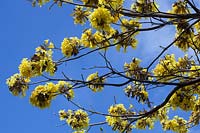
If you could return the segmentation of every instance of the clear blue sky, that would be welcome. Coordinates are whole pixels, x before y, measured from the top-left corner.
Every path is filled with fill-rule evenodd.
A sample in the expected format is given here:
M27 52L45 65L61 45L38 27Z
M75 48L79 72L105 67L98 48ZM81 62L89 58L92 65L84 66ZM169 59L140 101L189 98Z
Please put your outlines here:
M89 27L74 26L72 18L70 16L72 8L68 6L61 8L54 7L49 11L47 5L40 9L39 7L33 8L29 2L25 0L12 0L14 1L2 0L0 6L0 43L1 49L0 56L1 60L0 71L0 83L1 85L0 102L1 107L0 112L0 133L43 133L67 133L73 131L66 125L57 127L55 126L63 123L59 121L59 117L53 114L56 113L61 109L66 109L74 108L61 96L54 100L51 107L48 109L41 110L29 104L29 98L32 88L27 92L27 96L23 98L11 96L5 83L6 79L18 71L18 66L24 57L30 58L34 52L35 48L41 44L46 39L50 39L58 46L59 46L64 37L76 36L80 36L80 34L83 29ZM140 37L140 43L154 42L153 46L138 46L139 52L131 50L125 55L111 51L110 53L110 58L117 67L121 68L125 62L130 62L133 57L140 57L148 61L143 63L145 64L150 60L154 53L159 51L159 45L166 45L173 36L174 35L169 33L173 31L173 29L166 29L166 32L161 31L151 36L145 33L143 37ZM77 91L75 95L77 101L79 101L89 107L91 105L101 111L106 112L105 107L109 107L109 105L113 104L113 96L117 96L117 102L123 101L124 96L118 94L122 93L122 89L116 88L106 88L104 92L94 95L89 89ZM87 57L77 62L72 62L70 65L65 63L64 71L73 77L80 77L80 72L76 69L83 67L91 67L92 64L98 60L101 64L101 60L95 53L92 58ZM160 33L164 34L166 39L163 44L163 39L157 37ZM161 127L157 126L154 131L147 131L150 132L161 132ZM106 133L111 132L111 129L106 127ZM96 128L95 130L91 130L91 132L100 132ZM194 133L198 127L190 132ZM157 98L156 93L153 97ZM163 3L164 6L167 3ZM126 103L129 103L127 99Z

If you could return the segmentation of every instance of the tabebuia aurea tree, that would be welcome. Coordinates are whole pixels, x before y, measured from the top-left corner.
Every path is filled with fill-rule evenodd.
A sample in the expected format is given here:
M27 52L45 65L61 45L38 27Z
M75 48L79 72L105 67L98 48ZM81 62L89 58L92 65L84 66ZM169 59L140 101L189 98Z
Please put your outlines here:
M23 58L19 67L19 72L8 78L6 82L11 93L15 96L25 96L28 89L31 91L30 98L30 103L34 106L43 109L50 107L52 100L61 95L64 95L67 101L77 108L77 110L67 109L58 111L59 117L65 123L72 128L74 133L80 133L89 132L89 129L105 125L110 126L113 131L122 132L130 132L134 130L141 130L154 129L154 122L159 122L164 131L169 130L180 133L184 133L188 132L190 128L199 125L200 117L200 15L199 0L174 0L168 11L162 11L159 6L156 0L135 0L131 1L125 0L32 0L33 6L42 6L48 5L50 9L54 6L58 6L62 8L66 8L73 5L74 9L70 15L74 19L74 24L86 27L80 35L63 38L60 44L55 44L49 40L44 40L42 44L38 46L31 58ZM169 44L161 44L160 51L149 61L144 65L140 62L147 62L145 59L133 57L131 61L123 62L119 71L106 54L109 50L126 54L126 51L133 48L137 52L137 45L149 45L150 48L153 44L147 44L153 42L146 42L146 44L141 44L137 37L147 31L150 34L171 25L175 29L172 33L174 37ZM93 91L93 95L100 93L104 93L104 90L113 87L120 89L127 97L124 101L132 99L130 106L123 103L114 103L103 112L91 108L87 108L73 101L80 89L84 88ZM82 76L75 78L70 77L59 69L70 66L71 61L78 61L83 58L91 56L92 53L97 53L104 60L104 64L101 66L92 65L90 69L98 70L88 75L82 74ZM164 99L157 98L156 104L151 99L152 95L151 91L154 89L167 89L167 94ZM169 117L171 113L178 110L187 113L189 117L182 117L177 115ZM104 121L91 122L90 114L102 116ZM175 54L168 54L170 48L182 50L182 56L180 57ZM58 53L60 57L57 61L53 57L53 53ZM42 77L41 81L30 81L35 77ZM60 77L56 76L57 72L61 72ZM137 109L135 104L142 107ZM130 6L125 5L128 1ZM114 100L112 98L107 100Z

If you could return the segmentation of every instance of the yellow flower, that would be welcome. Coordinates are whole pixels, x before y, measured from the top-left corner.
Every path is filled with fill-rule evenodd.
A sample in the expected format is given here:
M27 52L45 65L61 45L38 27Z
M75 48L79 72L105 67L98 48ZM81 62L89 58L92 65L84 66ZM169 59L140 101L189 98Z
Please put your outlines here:
M34 91L32 93L30 99L30 103L34 106L38 107L42 109L50 106L51 102L52 99L55 98L57 91L57 90L56 86L52 83L49 83L44 86L40 85L36 87Z
M97 5L98 4L98 0L81 0L84 4L89 5Z
M30 78L36 76L40 76L45 71L52 75L55 73L56 69L56 64L53 62L52 57L52 51L51 49L47 50L45 47L41 46L39 47L37 47L36 50L35 54L34 54L29 61L27 58L23 59L20 65L19 66L19 70L21 75L27 78ZM48 41L47 39L46 42Z
M79 131L75 131L72 133L85 133L85 130L80 130Z
M109 10L103 7L99 7L96 9L94 9L94 11L90 16L90 22L92 26L93 27L98 30L104 30L105 32L109 32L111 28L110 24L112 23L113 19Z
M129 20L124 18L123 20L122 18L122 22L121 29L123 32L127 32L126 31L135 29L136 30L142 27L142 25L138 20L140 19L131 19ZM138 31L137 33L139 33Z
M19 66L19 71L21 75L27 78L31 78L32 76L32 69L31 62L27 60L29 59L25 58L21 61L21 64Z
M72 129L76 130L80 130L88 127L89 123L89 121L88 114L84 111L80 109L76 111L68 110L67 115L68 113L68 117L66 121L68 124L69 125L73 128Z
M57 87L59 92L62 94L65 94L66 98L71 99L75 98L74 97L74 92L72 88L72 86L69 82L63 81L59 81L58 84L56 84Z
M99 0L99 4L106 5L106 6L110 6L112 9L117 10L121 8L123 4L124 0Z
M139 65L140 65L141 60L137 59L139 58L135 58L131 61L133 62L128 63L130 64L126 63L124 64L124 68L126 72L126 75L130 77L133 76L135 76L137 70L138 71L141 69Z
M154 123L153 119L149 118L144 118L137 120L136 124L136 128L141 129L146 129L146 128L148 125L149 129L153 129L154 125Z
M51 1L49 0L37 0L39 6L41 6ZM34 0L34 1L35 1L36 0Z
M153 71L154 75L157 76L157 79L162 78L162 79L160 80L165 81L169 80L174 77L170 76L171 74L172 76L174 72L175 74L177 69L176 67L176 63L177 64L175 59L175 55L173 54L169 55L167 55L166 54L165 59L161 59L159 63L158 65L157 63L157 65Z
M175 2L172 6L172 10L168 12L170 13L175 14L187 14L191 12L188 10L187 3L183 1L179 1Z
M71 57L73 55L77 55L78 53L78 47L80 43L79 39L77 37L73 37L71 38L67 39L69 38L64 38L64 39L61 45L61 49L63 54L67 57Z
M91 74L87 77L86 81L88 81L88 85L91 90L95 92L103 91L102 90L104 85L102 84L106 81L105 80L103 77L99 77L98 74L98 72Z
M72 14L74 21L75 24L83 24L87 21L87 17L90 15L90 11L86 9L86 11L83 7L77 6L76 7L74 10L73 14Z
M92 30L90 29L85 30L82 34L81 39L81 44L82 42L83 46L93 48L95 48L95 42L92 35Z
M180 117L176 116L173 116L175 117L171 120L166 120L162 122L163 128L165 130L171 130L175 132L182 133L187 133L188 132L188 128L186 122L187 124L187 121Z
M178 91L174 94L173 95L170 100L169 103L172 107L174 109L176 109L178 107L182 109L182 110L189 111L193 109L194 107L195 102L196 98L196 97L192 95L187 92L184 92L184 90L180 90Z
M196 42L193 42L196 41L194 37L194 32L192 31L194 30L190 29L186 31L185 30L190 24L185 20L182 20L177 24L176 29L176 33L175 38L176 36L177 40L174 44L179 48L185 52L186 51L187 51L189 47L195 48L196 49L194 45L192 44ZM181 33L181 37L180 35ZM192 39L194 38L194 40ZM183 32L184 31L184 34Z
M143 13L156 12L158 8L158 6L155 2L143 0L137 0L136 2L131 5L131 9L141 13Z
M189 72L188 76L192 78L195 78L200 76L200 66L196 65L192 66L191 65L190 71L192 72Z
M105 40L106 37L100 32L98 30L96 33L95 32L93 36L96 42L97 47L102 48L100 47L105 47L104 50L108 49L109 44L108 41Z
M122 116L126 114L126 109L123 104L115 104L117 105L110 106L109 111L108 109L109 115L114 115L112 116L106 116L106 120L108 124L109 125L113 127L111 128L115 131L116 130L122 131L127 127L128 123L128 121L127 120L123 120L123 117L118 117L122 115ZM131 127L130 127L125 130L130 131L131 131Z
M18 96L20 94L23 96L25 96L25 93L28 88L28 84L30 81L29 79L25 78L19 74L17 74L19 73L15 74L9 78L7 79L6 84L8 85L9 89L12 93L14 96Z
M106 48L104 48L105 50L109 47L109 43L106 39L105 40L106 36L102 34L102 33L98 31L93 34L92 35L92 30L90 29L85 30L82 34L81 39L81 43L82 43L84 47L94 48L99 47L99 48L104 47Z
M53 49L54 47L54 45L51 41L48 46L49 49Z
M59 112L59 116L61 121L67 119L68 116L66 111L65 113L65 110L60 110Z
M48 72L52 77L57 69L56 65L53 61L52 59L49 59L46 64L48 64L46 66L46 70L44 71Z

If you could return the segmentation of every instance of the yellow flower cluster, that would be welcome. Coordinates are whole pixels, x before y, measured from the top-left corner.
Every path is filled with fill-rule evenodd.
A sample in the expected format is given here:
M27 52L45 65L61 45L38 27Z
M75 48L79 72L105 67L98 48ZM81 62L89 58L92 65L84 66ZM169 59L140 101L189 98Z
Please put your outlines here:
M180 90L176 92L171 98L169 102L170 106L174 109L177 109L175 108L179 107L183 110L188 111L193 109L195 103L196 97L192 95L186 91L184 91Z
M123 131L126 127L128 125L128 121L124 119L126 118L124 117L118 117L124 115L127 113L126 109L123 104L115 104L117 105L110 106L109 111L108 109L109 115L113 115L111 116L106 116L106 120L108 124L109 125L113 127L111 128L115 131L117 130L119 131ZM130 127L125 130L130 131L131 131L131 128Z
M186 54L183 58L179 58L177 62L174 54L170 54L172 55L166 55L164 59L161 59L157 65L154 69L153 72L157 79L161 80L162 81L167 81L173 79L175 77L177 78L178 76L182 76L186 74L185 71L186 70L190 68L194 61L189 59L187 55Z
M198 49L196 50L200 51L200 22L196 23L194 26L195 31L196 29L196 33L193 38L193 43L191 45L192 49Z
M190 71L188 75L189 77L193 78L200 77L200 66L196 65L192 65L194 66L191 66Z
M194 34L194 32L190 29L187 29L187 31L185 31L187 27L188 28L189 24L187 21L188 20L181 20L181 22L180 20L176 26L176 34L177 42L176 40L175 45L179 48L184 51L187 51L189 47L195 48L196 49L193 42ZM172 10L169 11L169 13L176 14L186 14L190 13L188 6L187 8L187 3L184 1L178 1L174 3L172 7ZM181 36L179 35L182 34ZM185 33L182 33L183 32Z
M166 130L171 130L175 132L182 133L187 133L188 131L187 126L186 122L187 124L187 121L180 117L176 116L173 116L175 117L171 120L169 120L163 121L162 126L163 124L163 129Z
M45 85L40 85L36 87L34 91L32 91L32 93L30 97L30 103L34 106L38 107L42 109L49 107L51 103L51 100L54 99L58 92L56 85L52 83L48 83Z
M90 14L90 11L82 7L78 6L76 6L76 8L74 10L73 14L72 14L74 21L75 24L85 24L86 20L87 22L87 18Z
M20 74L26 78L30 78L41 75L44 71L48 72L51 76L52 75L55 73L56 69L56 64L53 62L52 57L52 50L48 48L46 48L42 46L41 46L37 48L36 49L36 53L32 56L31 60L29 60L26 58L24 58L19 66L19 70Z
M167 105L159 109L158 111L154 112L152 116L151 115L152 119L157 120L161 121L160 122L168 120L168 115L169 109L168 105L170 104L167 104Z
M122 32L126 32L127 31L135 29L133 30L135 31L143 26L142 25L138 20L139 19L131 19L129 20L124 18L123 20L122 18L122 23L121 28ZM139 33L138 31L137 34Z
M96 92L102 91L103 87L104 87L103 83L105 82L105 78L101 77L99 77L98 72L94 73L93 73L88 76L86 80L88 83L89 88L93 91Z
M86 5L97 5L98 4L98 0L80 0Z
M200 29L200 22L197 22L194 26L195 29L198 33L199 35Z
M106 40L104 39L106 38L101 32L97 31L98 32L95 32L93 36L96 42L96 46L99 48L106 47L104 49L106 50L108 48L109 44L110 43Z
M175 72L176 66L175 55L173 54L170 55L166 55L165 58L160 60L159 64L157 64L157 65L153 71L154 75L157 76L158 80L160 76L161 78L162 76L162 78L166 76L169 76L167 77L170 78L172 77L169 77L171 75ZM165 78L161 80L165 80L164 79L166 80L167 79Z
M39 6L41 6L51 1L49 0L33 0L32 5L35 6L36 4L37 2Z
M95 9L94 10L89 17L90 22L92 27L96 29L97 30L102 30L106 32L109 32L111 30L111 26L109 25L112 23L113 19L109 10L103 7L97 7L99 8Z
M72 88L72 85L68 82L64 81L60 81L56 84L56 88L57 87L59 92L62 94L64 94L67 99L73 99L74 97L74 92Z
M169 11L169 13L176 14L186 14L190 13L189 9L187 7L187 3L184 1L180 1L180 0L176 2L172 5L172 10Z
M84 47L95 48L97 47L100 48L104 47L105 51L108 47L109 45L109 42L104 38L106 38L101 32L97 31L93 34L92 35L92 30L90 29L85 30L82 34L81 41L81 43L82 43Z
M118 36L114 41L116 44L117 42L116 49L117 51L120 51L121 48L125 49L122 51L125 52L127 51L127 47L130 46L134 49L136 48L138 42L135 38L135 35L134 35L127 37L128 36L128 32L127 34L123 34L122 36Z
M66 121L68 124L69 125L73 128L71 129L77 130L81 130L87 128L89 124L89 119L88 114L84 111L80 109L76 111L68 110L67 114L68 116L66 120Z
M75 131L72 133L86 133L85 130L80 130L79 131Z
M25 96L25 93L28 88L28 83L31 81L28 79L23 77L19 74L14 74L14 75L7 79L6 84L8 85L9 89L12 93L14 96L18 96L20 94L23 96Z
M48 40L50 39L46 39L45 41L44 39L44 47L46 47L48 49L54 49L55 47L53 43Z
M71 99L74 98L74 92L72 88L72 85L68 82L64 81L60 81L56 84L55 84L51 82L48 83L44 85L40 85L36 87L34 91L32 93L30 99L31 104L42 109L50 106L51 102L51 100L55 98L56 96L60 94L64 94L64 95L67 99Z
M67 111L66 113L65 110L60 110L59 113L60 120L63 121L61 120L66 120L68 117Z
M126 63L124 64L124 68L127 76L130 77L135 76L136 73L141 70L140 63L142 61L137 58L135 58L131 61L133 62L128 63L130 64Z
M120 35L115 37L114 39L114 43L118 44L116 46L117 51L120 51L121 48L125 49L124 50L125 53L126 51L128 46L131 46L134 50L137 46L138 41L136 40L136 36L139 32L140 31L136 31L143 26L142 25L138 20L140 19L131 19L129 20L125 18L123 19L121 19L121 31L124 33ZM130 31L133 32L135 33L131 35L130 35Z
M146 129L147 125L149 129L153 129L154 127L154 123L153 119L149 118L144 118L137 120L137 121L135 125L137 129Z
M145 90L144 85L138 85L136 84L135 86L129 85L124 89L125 94L129 97L134 98L134 97L139 101L137 102L144 103L148 100L148 92Z
M77 55L79 51L80 41L77 37L73 37L69 38L64 38L63 42L61 44L61 50L63 54L67 57L71 57L72 55L76 56Z
M190 117L189 122L193 125L198 125L200 121L199 117L200 119L200 97L198 97L198 100L196 100L192 113Z
M141 60L137 59L139 58L134 58L130 64L126 63L124 64L124 68L130 71L134 71L139 69L139 67Z
M196 49L196 50L200 51L200 28L199 30L198 28L199 32L195 35L194 35L193 39L193 43L191 43L191 47L192 49Z
M194 43L193 39L194 37L194 31L193 33L192 29L187 29L186 31L186 28L188 28L189 24L186 20L183 20L179 22L176 27L176 33L175 37L177 38L177 42L176 40L175 45L179 48L184 51L187 51L189 47L191 47L195 49L197 48L193 45ZM181 37L180 35L181 33ZM183 32L185 33L182 33Z
M108 6L109 7L114 10L118 10L122 8L124 0L99 0L99 4L102 5Z
M148 1L146 0L137 0L136 2L131 5L131 9L141 13L143 13L156 12L158 8L158 5L156 3L149 0Z

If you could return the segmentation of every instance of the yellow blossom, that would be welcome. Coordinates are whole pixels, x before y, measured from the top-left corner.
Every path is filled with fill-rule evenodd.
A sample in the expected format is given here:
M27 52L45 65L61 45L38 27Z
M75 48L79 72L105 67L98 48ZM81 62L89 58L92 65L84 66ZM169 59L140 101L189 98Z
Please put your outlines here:
M124 64L124 68L126 72L126 75L130 77L134 75L135 75L136 71L138 71L140 69L140 65L139 67L141 60L137 59L139 58L135 58L131 61L133 62L128 63L130 64L126 63Z
M33 3L37 1L38 5L41 6L51 1L49 0L33 0Z
M55 98L57 91L57 90L56 86L52 83L49 83L43 86L44 85L41 85L37 86L33 92L32 93L30 99L30 103L34 106L38 107L42 109L46 108L50 106L51 102L52 99Z
M72 133L85 133L85 130L80 130L79 131L75 131Z
M122 9L122 7L124 0L99 0L99 4L109 6L113 9L115 10L119 10L121 7Z
M112 116L106 116L106 120L108 124L109 125L113 127L111 128L115 131L116 130L122 131L127 127L128 123L128 121L127 120L123 120L123 117L118 117L121 116L122 116L126 114L126 109L123 104L115 104L117 105L110 106L109 110L108 111L110 115L114 115ZM130 129L131 126L125 130L130 131L131 131L131 127Z
M21 61L21 64L19 66L19 71L21 75L27 78L31 78L32 76L32 69L31 62L27 60L29 59L25 58Z
M136 128L141 129L146 129L147 125L149 129L153 129L154 127L154 123L153 119L149 118L144 118L137 120L136 124Z
M174 75L172 74L176 72L175 69L176 71L176 64L175 55L173 54L169 55L167 55L166 54L165 59L161 59L159 63L158 65L157 63L157 65L153 71L154 75L157 76L158 80L160 78L163 78L160 80L168 80L172 78L170 75ZM168 77L164 78L162 77L166 76Z
M136 11L141 13L156 12L158 8L158 5L154 2L143 0L137 0L136 2L131 5L131 9L135 10Z
M71 129L78 130L79 130L87 128L89 124L89 121L88 114L84 111L80 109L76 111L68 110L67 115L68 113L68 119L67 117L66 121L68 124L69 125L73 128Z
M74 92L72 88L72 86L69 82L63 81L59 81L56 85L56 86L58 89L58 90L60 93L65 95L67 97L65 98L72 99L74 98Z
M175 117L171 120L166 120L162 122L163 128L165 130L171 130L175 132L182 133L187 133L188 131L187 126L186 122L187 124L187 121L180 117L176 116L173 116Z
M64 111L66 110L60 110L59 112L59 116L61 121L67 119L68 116L66 112Z
M102 90L104 85L102 84L105 82L105 78L101 77L98 76L98 72L91 74L87 77L86 81L88 81L88 84L90 85L88 85L91 90L95 92L98 92Z
M82 42L83 46L93 48L95 48L95 41L92 35L92 30L90 29L85 30L82 34L81 39L81 44Z
M188 75L188 76L192 78L199 77L200 75L200 66L198 65L192 65L190 69L190 71Z
M74 21L75 24L83 24L87 21L87 17L90 15L90 11L80 6L76 6L76 8L74 10L73 14L72 14Z
M71 38L64 38L64 39L61 45L61 49L63 54L67 57L71 57L73 54L74 56L78 54L78 49L80 41L79 40L77 37L73 37Z
M25 96L25 93L28 88L28 84L30 81L29 79L25 78L19 74L17 74L19 73L15 74L9 78L7 79L6 84L8 85L9 89L14 96L18 96L20 94L23 96Z
M195 103L196 97L186 92L180 90L176 92L171 98L169 102L169 104L173 107L171 108L176 109L178 107L179 107L183 110L188 111L193 109Z
M113 17L111 15L110 11L107 9L103 7L97 7L99 8L93 10L95 11L89 16L90 20L90 22L92 26L93 27L98 30L102 30L108 32L109 32L109 31L111 28L110 24L112 23Z
M172 10L169 11L169 13L176 14L187 14L191 11L189 11L187 6L186 3L187 2L182 1L179 1L175 2L172 6Z
M102 47L106 47L104 48L105 50L108 49L109 43L107 40L104 39L106 38L101 32L97 31L96 34L95 32L93 36L95 40L97 46L101 48Z
M84 4L89 5L97 5L98 4L98 0L81 0Z

